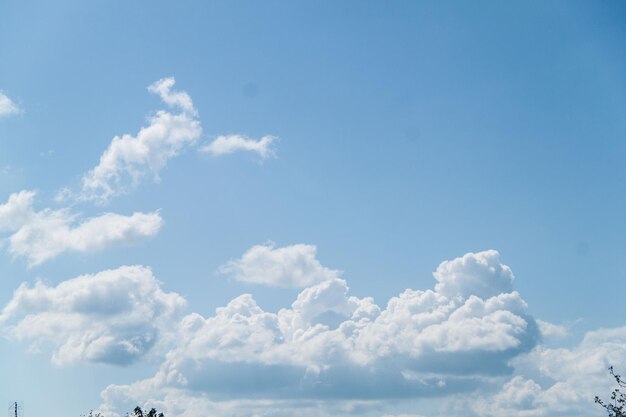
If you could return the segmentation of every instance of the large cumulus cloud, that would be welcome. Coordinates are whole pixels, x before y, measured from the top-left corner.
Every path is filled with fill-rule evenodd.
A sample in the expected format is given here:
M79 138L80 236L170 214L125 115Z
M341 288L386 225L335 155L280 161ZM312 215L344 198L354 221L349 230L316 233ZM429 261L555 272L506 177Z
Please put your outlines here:
M484 251L442 263L434 274L437 282L434 288L422 291L409 289L390 299L385 307L377 305L372 298L351 296L346 281L335 276L304 289L290 307L274 312L264 311L250 294L240 295L208 318L194 313L182 319L176 343L154 377L128 385L112 385L103 392L105 411L112 413L117 403L151 400L159 401L176 393L208 407L206 413L216 415L215 405L235 401L257 401L261 410L263 401L280 402L297 399L301 402L376 401L394 398L431 397L472 390L496 377L510 374L509 361L534 347L539 339L538 325L528 313L526 302L512 288L513 275L508 267L500 262L498 251ZM261 415L275 415L266 410Z

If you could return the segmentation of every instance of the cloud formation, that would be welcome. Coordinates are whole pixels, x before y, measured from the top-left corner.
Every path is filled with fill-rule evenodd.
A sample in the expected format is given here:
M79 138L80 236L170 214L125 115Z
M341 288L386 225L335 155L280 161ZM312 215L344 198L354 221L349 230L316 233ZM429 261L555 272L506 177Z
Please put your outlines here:
M176 156L186 149L194 145L201 135L202 129L190 96L185 92L171 90L175 83L175 78L164 78L147 87L149 91L159 96L165 104L180 111L177 113L161 110L149 118L148 126L142 127L136 135L126 134L114 137L108 147L101 156L99 164L82 177L82 189L77 198L84 200L92 200L104 204L111 198L125 192L129 186L134 187L147 175L151 174L155 180L159 180L159 171L165 167L168 160Z
M79 361L98 362L121 365L133 363L145 355L169 333L163 330L172 328L186 302L177 293L165 293L149 268L138 266L124 266L117 269L103 271L93 275L85 275L65 281L56 286L49 286L41 282L31 286L24 283L14 292L13 296L0 315L0 323L4 332L17 341L28 343L33 351L50 345L53 349L52 361L58 366Z
M20 109L16 103L14 102L6 95L0 90L0 117L10 116L16 114L20 112Z
M626 369L626 327L603 329L588 332L579 344L570 348L549 348L545 346L539 346L528 354L521 356L512 361L517 373L491 395L483 395L465 401L463 406L472 411L472 416L498 417L505 415L515 417L532 417L565 416L578 417L601 414L600 410L593 400L596 395L608 398L613 384L606 368L613 364L617 370Z
M245 151L257 153L262 159L266 159L275 155L275 152L272 146L277 137L267 135L258 140L251 139L241 135L235 134L230 135L223 135L218 137L211 143L201 148L201 151L207 153L217 156L235 153L241 151Z
M158 212L146 213L136 212L129 216L112 213L105 213L95 217L84 219L67 209L34 211L33 206L35 191L21 191L10 196L7 203L0 205L0 232L9 233L8 242L8 252L15 257L25 257L30 266L38 265L59 255L64 252L85 252L103 249L116 244L127 244L153 237L159 232L163 220Z
M252 247L238 259L229 262L220 268L221 272L231 276L236 280L243 282L281 287L303 288L324 281L340 277L340 271L330 269L323 266L317 259L317 249L314 245L298 244L278 248L272 243L257 245Z
M275 155L274 144L276 137L267 135L257 141L238 134L220 136L207 145L198 148L198 141L202 134L202 128L197 111L188 92L173 90L176 82L174 76L158 80L149 86L147 91L158 96L171 110L160 110L148 118L148 124L140 129L136 134L126 134L115 136L100 157L98 164L82 176L80 190L76 191L70 188L63 188L56 196L57 202L69 199L79 201L91 201L101 204L106 204L113 198L127 192L141 183L146 177L151 176L157 183L160 178L159 174L166 166L169 160L189 149L218 156L229 154L240 151L256 152L263 160Z
M512 291L512 285L514 278L512 271L508 266L499 263L499 253L493 249L478 253L469 253L459 258L442 262L433 274L434 278L438 281L435 288L438 293L449 297L460 296L465 298L471 295L486 298L502 293L508 293Z
M263 310L250 294L243 294L217 310L214 316L206 317L193 313L182 319L175 345L154 377L128 385L112 385L103 392L107 413L114 410L116 401L142 401L149 398L160 403L168 396L185 397L204 410L200 414L229 415L216 412L216 403L253 400L258 402L257 415L279 416L307 415L303 408L279 414L263 411L262 402L279 402L294 399L304 402L332 404L338 401L367 401L436 396L472 390L495 378L511 373L510 360L536 347L540 332L520 295L502 283L513 279L509 267L500 263L497 251L486 251L467 255L441 265L434 274L439 282L434 289L422 291L409 289L390 299L385 308L378 306L371 297L351 297L346 281L332 275L302 291L290 307L274 313ZM276 258L268 266L280 275L286 275L283 270L275 268ZM261 247L261 251L274 251L273 247Z

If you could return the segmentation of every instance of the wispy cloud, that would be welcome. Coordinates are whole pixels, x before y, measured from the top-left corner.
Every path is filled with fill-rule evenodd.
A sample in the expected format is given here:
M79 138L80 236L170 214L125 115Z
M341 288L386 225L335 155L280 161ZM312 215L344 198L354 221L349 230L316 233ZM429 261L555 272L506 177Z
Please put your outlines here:
M0 90L0 117L11 116L9 115L14 115L20 112L20 107L5 94Z
M266 159L275 155L275 151L272 145L277 138L273 136L264 136L258 140L251 139L241 135L234 134L232 135L223 135L218 137L211 143L201 148L201 151L207 153L217 156L235 153L236 152L244 151L257 153L262 159Z
M35 211L33 207L35 191L21 191L10 196L7 203L0 205L0 232L9 233L8 242L8 252L15 257L26 257L30 266L35 266L53 258L64 252L87 252L106 248L116 244L126 244L156 236L162 224L162 219L158 212L146 213L136 212L128 216L112 213L105 213L98 216L84 219L67 209Z

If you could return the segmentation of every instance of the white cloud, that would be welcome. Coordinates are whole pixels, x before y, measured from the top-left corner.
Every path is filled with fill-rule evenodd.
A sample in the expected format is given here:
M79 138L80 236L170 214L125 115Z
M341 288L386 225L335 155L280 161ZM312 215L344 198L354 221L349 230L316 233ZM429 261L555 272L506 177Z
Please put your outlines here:
M36 192L24 190L17 193L14 193L9 196L7 203L0 205L0 232L8 232L17 230L29 220L34 214L32 206Z
M566 326L554 324L546 321L541 320L537 320L538 325L542 336L545 340L558 340L563 338L567 336L569 332Z
M498 388L495 393L477 396L463 400L461 407L470 412L469 416L494 417L506 416L517 417L550 417L554 416L583 417L602 414L600 408L593 402L596 395L604 399L608 398L614 383L606 368L613 364L618 371L626 369L626 327L603 329L588 332L577 346L566 348L550 348L540 345L528 354L521 355L512 361L515 371L515 375Z
M229 262L220 268L221 272L231 275L234 279L244 282L282 287L306 287L322 281L340 277L340 272L325 267L316 259L317 249L314 245L298 244L279 248L275 248L273 243L262 245L256 245L251 248L238 259Z
M175 92L171 90L175 82L174 78L164 78L147 87L149 91L159 95L166 104L181 111L176 114L163 110L150 117L148 126L142 127L135 136L128 134L114 137L105 152L101 155L99 164L82 177L82 191L76 198L104 203L111 198L127 191L129 181L131 186L135 186L149 173L158 181L159 171L164 168L169 160L195 144L202 132L200 121L196 119L197 113L188 94L184 92ZM60 196L68 193L65 189Z
M175 79L172 77L159 80L148 87L149 92L154 93L159 95L163 102L172 107L177 107L187 113L196 115L197 111L194 107L190 96L185 91L177 92L179 91L174 92L171 90L175 83Z
M20 109L17 104L16 104L6 95L0 90L0 117L13 115L19 113Z
M0 232L10 233L8 240L8 252L15 257L26 257L30 266L35 266L53 258L64 252L83 252L99 250L117 244L127 244L155 236L162 226L162 219L158 212L146 213L136 212L129 216L111 213L105 213L95 217L84 219L66 209L55 210L47 209L37 211L33 210L34 191L21 191L10 196L7 203L0 206Z
M459 258L442 262L433 274L438 282L436 286L437 292L450 297L458 295L466 297L470 295L474 295L484 298L498 294L511 292L514 278L512 271L509 267L500 263L498 251L489 250L478 253L469 253Z
M101 362L122 365L132 363L147 354L171 329L185 304L185 300L177 294L163 292L150 269L140 266L124 266L118 269L103 271L93 275L86 275L65 281L56 286L50 286L38 281L33 287L22 283L0 315L3 331L15 340L29 343L33 351L50 345L54 349L53 362L60 365L81 361Z
M223 135L218 137L211 143L201 148L202 153L203 152L209 153L216 156L230 154L240 151L244 151L255 152L264 159L276 155L272 145L276 138L276 137L267 135L258 140L251 139L241 135L234 134L232 135Z
M390 300L385 308L378 307L372 298L350 296L346 282L333 275L302 291L292 305L275 313L264 311L250 294L240 295L208 318L193 313L184 318L177 334L177 342L154 377L128 385L111 385L103 393L104 407L109 412L119 406L118 401L145 401L164 405L170 414L178 411L167 404L169 398L186 398L200 408L198 415L240 415L221 410L219 405L234 401L256 400L258 404L248 404L247 415L279 416L316 415L310 411L316 408L318 415L349 415L350 410L337 410L329 414L327 407L335 406L337 401L369 401L436 396L473 390L510 372L510 360L535 347L539 337L538 329L520 295L515 291L496 293L505 285L493 276L510 269L498 262L498 252L490 251L466 255L449 263L455 272L447 275L441 270L439 282L453 282L464 291L452 291L438 283L434 290L418 291L408 289ZM282 412L270 411L263 405L279 403L288 399L299 399L300 404L311 404ZM286 275L272 260L267 267L280 275ZM454 275L455 279L440 278ZM474 294L488 294L483 298Z

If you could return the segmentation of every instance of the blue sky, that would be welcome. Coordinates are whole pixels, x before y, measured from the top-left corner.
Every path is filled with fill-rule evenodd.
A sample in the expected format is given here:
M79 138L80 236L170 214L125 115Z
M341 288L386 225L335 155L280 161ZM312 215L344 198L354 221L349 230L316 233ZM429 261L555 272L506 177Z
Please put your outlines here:
M626 7L620 2L243 2L53 2L9 1L0 4L0 332L0 401L22 400L28 413L75 417L93 408L113 416L136 404L157 406L172 416L310 416L435 417L441 415L512 416L601 415L592 403L594 394L608 393L607 364L626 370L626 329L619 297L626 289L625 113L626 109Z

